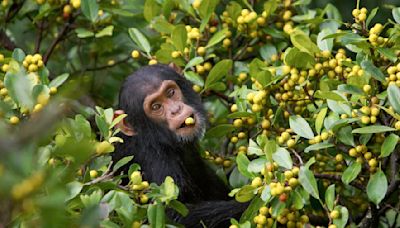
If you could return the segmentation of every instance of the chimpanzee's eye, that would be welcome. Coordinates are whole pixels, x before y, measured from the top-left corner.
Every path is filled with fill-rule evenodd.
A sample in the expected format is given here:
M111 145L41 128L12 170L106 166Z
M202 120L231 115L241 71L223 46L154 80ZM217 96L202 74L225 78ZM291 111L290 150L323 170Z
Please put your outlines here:
M154 111L156 111L160 109L161 108L161 104L155 103L151 105L151 109Z
M167 91L167 95L168 97L172 97L175 93L175 90L172 88Z

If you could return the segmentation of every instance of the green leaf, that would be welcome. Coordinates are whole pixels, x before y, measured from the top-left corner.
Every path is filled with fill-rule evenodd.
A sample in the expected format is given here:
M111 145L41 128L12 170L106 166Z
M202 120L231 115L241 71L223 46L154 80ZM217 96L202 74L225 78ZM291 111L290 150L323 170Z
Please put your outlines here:
M263 156L264 157L260 157L251 161L248 167L248 171L251 172L256 173L260 173L265 167L266 162L267 164L267 159Z
M322 128L325 117L327 113L327 108L322 108L318 114L316 118L315 125L316 132L319 134L321 133Z
M336 219L333 220L333 224L335 224L337 228L344 228L346 226L348 219L349 215L348 210L346 207L341 206L337 206L333 209L339 211L340 215L340 217Z
M395 134L391 133L390 135L386 137L384 142L383 143L381 147L381 153L380 157L386 157L390 155L394 150L397 144L398 144L399 136Z
M12 54L12 58L17 61L19 62L23 62L24 59L26 55L25 54L22 49L18 48L14 49L14 50Z
M335 184L331 184L333 185L330 185L327 189L325 193L325 202L329 210L332 211L334 207L335 195Z
M267 18L272 14L274 13L278 6L278 1L276 0L271 0L264 3L264 11L266 12L265 15L266 13L266 18Z
M314 197L314 198L319 199L319 192L317 187L317 183L312 171L311 171L303 166L301 167L300 168L299 177L299 181L303 187L308 193Z
M150 54L151 47L147 39L138 29L134 28L129 28L128 32L130 36L130 37L140 49L148 54Z
M394 49L390 48L378 47L377 49L379 53L390 60L390 61L395 62L397 61L397 56Z
M254 77L258 83L259 82L263 87L265 87L272 81L272 77L273 77L270 71L268 70L263 70L265 71L261 71L254 75Z
M213 83L218 81L228 74L228 73L232 67L232 60L228 59L224 59L226 60L222 60L216 64L215 65L211 70L210 73L209 73L205 83L205 88L207 88Z
M380 125L375 125L371 126L368 126L360 128L355 129L351 132L354 134L354 133L365 134L380 133L392 131L397 131L395 130L397 129L386 126Z
M94 35L94 33L93 32L88 30L84 28L77 28L76 30L75 28L75 33L76 33L78 38L84 38L93 37Z
M341 114L346 114L351 115L351 107L346 103L348 102L340 102L328 99L327 102L328 106L334 113Z
M314 138L314 134L311 128L307 122L306 120L301 117L297 116L290 116L289 121L290 127L296 134L305 138L310 139Z
M66 202L76 197L81 191L83 187L83 184L77 181L75 181L68 183L66 186L68 191L68 195L65 198L65 202Z
M190 68L195 66L204 62L204 58L202 57L196 57L192 59L186 64L186 65L184 69L185 70L189 69Z
M332 50L333 46L333 38L328 39L324 39L324 38L333 33L328 29L324 29L318 34L317 39L317 44L320 50L325 51L325 50L330 51Z
M63 73L65 74L62 74L58 76L50 82L49 86L50 88L53 87L59 87L61 85L68 79L69 75L68 73Z
M155 30L161 33L171 34L174 28L174 25L168 22L164 17L160 16L155 19L152 25Z
M250 117L255 117L254 113L244 112L235 112L233 113L232 113L228 115L227 114L227 118L232 119L230 118L236 119L234 118Z
M352 95L356 94L363 95L364 93L359 87L352 85L347 84L343 84L338 86L338 91L345 93L354 94Z
M244 223L245 221L249 221L253 219L258 213L259 208L263 206L265 203L261 198L257 197L255 197L251 202L249 206L247 208L243 213L241 216L240 221L240 223Z
M304 152L307 153L311 151L314 151L328 148L336 146L334 144L325 142L320 143L311 145L306 148L305 148Z
M113 119L110 126L108 127L111 129L123 119L128 116L126 115L128 114L122 114Z
M273 160L273 155L276 151L277 149L277 145L275 141L276 140L270 139L272 140L267 140L264 147L264 151L269 162L272 162Z
M250 163L249 159L245 155L241 153L236 158L236 162L239 170L241 174L243 174L245 177L252 178L256 176L254 173L248 171L248 167Z
M118 161L113 167L113 171L115 171L119 169L121 167L125 165L130 162L133 158L133 156L129 156L125 157Z
M177 50L183 53L184 51L185 45L186 47L187 34L186 30L185 25L182 24L180 25L175 26L174 30L172 31L171 38L172 41Z
M390 104L396 112L396 113L400 114L400 88L395 85L389 85L387 90L388 98Z
M159 203L155 204L150 204L147 211L148 217L149 222L152 228L164 228L165 226L165 210L163 205Z
M225 136L235 130L235 127L231 124L220 124L208 130L205 137L209 138L216 137L220 137Z
M379 8L380 7L377 7L373 9L369 12L369 15L366 21L366 27L368 27L370 23L375 16Z
M285 56L284 61L287 65L296 67L297 68L310 68L315 64L315 60L313 56L306 52L303 52L301 51L297 48L288 48L285 52Z
M371 61L367 60L363 60L360 65L361 65L362 69L364 69L366 73L367 73L374 78L379 81L384 82L385 82L385 77L381 70L372 63Z
M82 12L87 19L91 20L92 23L95 22L98 16L99 5L98 5L96 0L85 0L81 2L81 8Z
M254 142L251 138L249 141L248 152L247 150L248 155L256 155L260 156L265 154L264 153L262 149L258 146L256 142Z
M272 153L272 157L273 159L278 165L287 169L292 169L293 163L292 159L291 158L290 154L285 148L281 148L281 147L277 149L275 153Z
M168 175L162 184L161 183L160 189L160 193L159 200L163 201L161 202L166 202L167 204L172 200L178 199L177 198L179 191L178 187L175 184L173 179L169 176Z
M337 138L338 140L346 145L353 146L355 146L354 139L354 135L352 133L352 128L351 126L347 126L342 128L338 131Z
M293 45L301 51L304 52L306 52L312 56L316 53L321 52L316 44L312 42L308 35L307 35L303 32L300 30L294 30L290 35L290 39Z
M314 93L314 97L324 99L328 99L336 101L346 101L346 99L344 98L339 94L335 92L331 91L325 91L317 90L315 94Z
M185 78L192 82L193 83L202 87L204 86L204 81L202 77L196 73L192 71L188 71L184 72L184 74Z
M397 24L400 24L400 7L396 7L398 8L393 8L392 11L392 15Z
M205 27L208 23L210 18L214 11L216 7L219 2L219 0L202 0L198 11L201 18L200 32L204 32L203 31Z
M95 37L98 38L106 36L112 36L114 27L113 25L110 25L106 27L100 31L101 32L96 33Z
M109 126L105 119L102 117L98 115L97 116L96 114L95 119L96 124L100 131L101 135L105 138L107 138L109 135Z
M221 91L225 91L227 87L226 88L226 84L222 82L217 82L210 84L207 88L208 90Z
M226 28L224 29L223 29L214 34L209 40L205 48L208 48L213 46L220 42L225 38L228 31L228 29Z
M271 60L271 56L272 56L277 54L277 50L275 46L271 44L267 44L263 46L262 46L259 51L261 56L264 60L270 61Z
M346 169L343 173L342 178L341 178L343 183L347 184L347 185L357 177L360 172L362 167L360 163L354 161L350 166L346 168Z
M189 211L186 206L182 203L176 200L172 200L168 205L169 206L179 213L183 216L187 216L189 212Z
M382 201L385 196L387 191L388 185L387 179L385 174L382 170L378 170L377 172L370 177L367 187L367 194L370 201L377 205Z
M237 201L242 203L250 201L254 197L256 193L255 192L255 187L254 187L250 185L244 185L235 195L236 202Z
M143 14L145 19L149 22L156 16L160 15L161 8L157 2L156 0L146 0L144 4Z
M36 103L33 98L32 96L32 92L34 87L34 84L26 74L25 70L21 68L19 68L17 72L9 71L6 74L4 80L4 84L8 91L9 96L21 107L26 107L24 108L32 109L35 103Z

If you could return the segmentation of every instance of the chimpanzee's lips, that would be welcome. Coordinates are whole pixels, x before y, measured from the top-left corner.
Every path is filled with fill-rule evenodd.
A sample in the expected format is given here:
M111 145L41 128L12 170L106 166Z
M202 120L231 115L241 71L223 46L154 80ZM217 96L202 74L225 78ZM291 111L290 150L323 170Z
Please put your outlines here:
M194 114L191 114L191 115L184 119L184 121L182 123L177 129L192 128L196 125L196 119ZM189 117L193 118L195 120L194 124L187 125L186 122L185 124L187 118L189 118Z

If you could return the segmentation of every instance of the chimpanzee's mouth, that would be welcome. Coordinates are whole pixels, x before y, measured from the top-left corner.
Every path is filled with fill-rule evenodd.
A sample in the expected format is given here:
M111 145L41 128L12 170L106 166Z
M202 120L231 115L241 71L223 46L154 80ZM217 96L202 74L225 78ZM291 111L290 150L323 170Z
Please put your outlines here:
M179 127L178 129L189 128L194 127L196 123L195 121L196 121L195 115L193 114L192 114L188 117L187 117ZM190 121L187 121L190 117L193 121L193 123L190 123Z

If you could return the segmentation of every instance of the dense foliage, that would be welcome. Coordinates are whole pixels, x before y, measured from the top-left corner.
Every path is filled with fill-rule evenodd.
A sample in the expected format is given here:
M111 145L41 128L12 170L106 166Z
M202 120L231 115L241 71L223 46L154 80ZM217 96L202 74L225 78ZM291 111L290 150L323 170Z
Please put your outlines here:
M240 202L252 201L239 221L232 219L232 227L302 227L306 224L336 227L354 226L371 227L400 227L399 187L400 72L400 7L385 5L393 11L386 23L372 23L379 9L366 9L358 2L344 14L352 15L353 21L342 21L341 13L331 3L320 9L310 9L308 0L227 1L203 0L110 0L1 0L0 12L0 226L21 227L69 227L73 226L130 227L150 226L155 227L178 227L165 217L165 208L172 208L182 214L188 213L186 207L177 200L179 190L170 177L160 186L142 179L139 164L131 165L128 175L130 182L125 186L120 184L121 175L115 175L115 170L133 159L127 156L112 167L110 155L114 150L113 144L121 142L114 125L125 116L113 119L113 108L100 108L114 105L121 80L139 66L158 63L171 64L194 84L193 89L201 95L209 114L210 126L202 142L202 154L219 175L232 189L230 195Z

